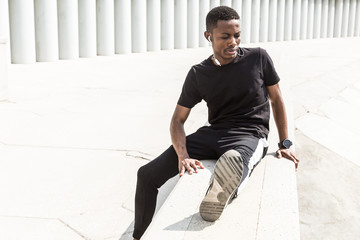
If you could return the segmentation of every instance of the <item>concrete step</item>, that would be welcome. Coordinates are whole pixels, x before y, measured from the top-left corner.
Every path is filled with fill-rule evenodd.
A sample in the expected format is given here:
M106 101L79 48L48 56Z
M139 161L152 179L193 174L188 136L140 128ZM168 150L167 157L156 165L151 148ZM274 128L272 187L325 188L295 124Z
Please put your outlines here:
M272 134L269 139L270 147L267 155L256 167L248 181L247 185L239 194L238 198L228 205L219 219L215 222L207 222L202 219L199 214L199 207L208 187L210 179L214 169L215 164L215 160L209 160L203 161L206 168L193 175L185 174L178 182L156 215L141 240L163 239L182 240L203 239L209 240L237 236L243 239L256 239L260 240L269 239L292 239L296 240L300 239L299 226L298 205L296 181L296 174L293 163L285 159L277 159L274 154L276 150L277 140Z

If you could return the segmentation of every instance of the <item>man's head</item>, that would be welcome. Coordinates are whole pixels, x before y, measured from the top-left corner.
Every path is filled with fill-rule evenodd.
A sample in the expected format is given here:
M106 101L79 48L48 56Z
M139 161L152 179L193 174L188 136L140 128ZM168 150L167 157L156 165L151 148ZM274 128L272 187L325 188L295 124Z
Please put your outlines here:
M206 18L206 27L207 29L204 34L205 38L211 42L213 49L215 58L223 65L230 63L236 56L239 43L240 45L240 18L236 11L229 7L224 6L220 6L212 9L208 14Z
M224 21L233 20L240 20L240 18L237 12L233 9L229 7L225 6L214 7L207 15L206 18L206 31L210 33L212 33L213 29L217 27L218 20L226 20Z

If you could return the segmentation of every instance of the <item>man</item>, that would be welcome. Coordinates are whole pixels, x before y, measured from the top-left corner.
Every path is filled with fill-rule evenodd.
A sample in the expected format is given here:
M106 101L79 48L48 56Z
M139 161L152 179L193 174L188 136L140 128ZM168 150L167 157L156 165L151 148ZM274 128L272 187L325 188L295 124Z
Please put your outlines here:
M296 167L299 161L293 151L289 149L292 144L288 137L286 113L278 82L279 78L275 70L272 62L265 50L258 48L240 48L240 19L236 11L228 7L222 6L210 10L206 18L206 31L203 36L212 43L213 55L199 64L192 67L189 72L184 83L183 88L172 118L170 129L172 146L155 159L139 169L135 201L135 227L133 235L134 239L140 239L151 221L155 210L158 188L169 179L177 174L183 176L186 171L190 174L198 172L198 168L204 168L199 160L206 159L218 159L209 189L200 206L200 214L204 220L211 221L217 220L230 199L234 197L240 184L247 179L254 166L258 163L265 154L267 149L266 139L268 134L270 113L269 98L272 106L280 141L277 153L279 158L283 156L293 161ZM185 135L184 124L193 106L202 100L207 102L210 126L204 126L189 136Z

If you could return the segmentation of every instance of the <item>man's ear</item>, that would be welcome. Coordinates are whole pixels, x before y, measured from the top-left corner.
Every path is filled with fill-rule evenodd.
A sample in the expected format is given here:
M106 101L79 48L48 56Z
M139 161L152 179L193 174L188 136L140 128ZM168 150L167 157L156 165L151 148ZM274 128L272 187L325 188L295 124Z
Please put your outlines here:
M204 32L204 37L210 42L212 42L211 37L211 33L210 33L207 31Z

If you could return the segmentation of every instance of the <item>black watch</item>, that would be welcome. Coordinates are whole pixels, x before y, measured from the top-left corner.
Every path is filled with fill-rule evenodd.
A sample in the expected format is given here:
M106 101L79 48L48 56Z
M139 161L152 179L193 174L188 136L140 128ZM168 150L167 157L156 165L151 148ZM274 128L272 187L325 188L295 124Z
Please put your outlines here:
M288 139L284 139L284 140L279 143L278 142L278 147L281 149L288 149L294 144Z

